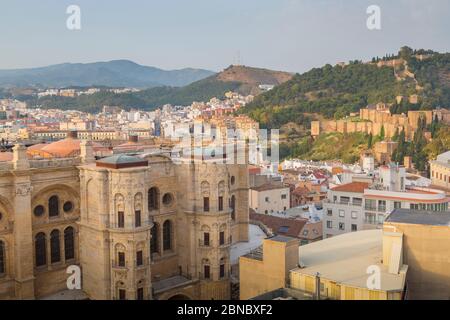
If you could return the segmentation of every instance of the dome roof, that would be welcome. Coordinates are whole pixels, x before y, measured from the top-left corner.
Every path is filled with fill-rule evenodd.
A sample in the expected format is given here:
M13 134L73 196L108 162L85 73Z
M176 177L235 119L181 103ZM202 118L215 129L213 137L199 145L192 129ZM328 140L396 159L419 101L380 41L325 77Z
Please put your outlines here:
M28 148L29 151L33 151L38 154L42 156L49 157L47 156L62 158L79 156L80 152L80 146L81 140L68 137L68 138L45 145L40 144L33 148L33 147ZM94 151L103 150L106 148L99 143L93 142L92 145Z
M144 166L148 166L148 161L134 156L131 156L123 154L118 154L120 155L116 155L99 160L96 163L97 167L101 167L117 169Z
M79 154L80 150L80 140L71 138L65 138L67 139L59 140L61 141L54 142L40 149L42 151L51 154L52 156L59 157L65 157L76 156Z

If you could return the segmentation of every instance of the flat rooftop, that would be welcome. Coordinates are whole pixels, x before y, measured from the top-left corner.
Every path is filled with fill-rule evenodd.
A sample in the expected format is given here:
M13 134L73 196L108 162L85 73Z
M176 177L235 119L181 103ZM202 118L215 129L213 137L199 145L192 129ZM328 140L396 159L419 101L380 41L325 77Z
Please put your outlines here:
M183 276L173 276L173 277L154 282L152 282L152 286L156 294L162 293L162 292L173 289L178 287L187 285L190 283L196 282Z
M368 279L367 268L372 265L379 266L381 273L381 291L402 291L404 287L405 278L407 266L401 266L399 274L392 274L388 272L388 267L382 264L382 230L367 230L340 235L299 247L299 265L303 267L290 271L315 276L318 272L322 278L326 279L350 286L366 288Z
M259 226L250 223L249 228L249 242L242 242L236 243L231 246L230 260L231 266L239 263L239 257L244 255L262 246L263 239L267 238L266 234L263 231Z
M282 242L286 243L292 241L298 241L295 238L281 235L277 235L275 236L267 239L278 242Z
M260 186L250 188L250 190L254 190L259 192L273 190L285 189L289 189L289 187L287 187L281 184L269 183L267 183Z
M404 209L396 209L386 218L386 222L392 222L410 224L432 225L437 226L450 226L450 212L441 212L427 211Z

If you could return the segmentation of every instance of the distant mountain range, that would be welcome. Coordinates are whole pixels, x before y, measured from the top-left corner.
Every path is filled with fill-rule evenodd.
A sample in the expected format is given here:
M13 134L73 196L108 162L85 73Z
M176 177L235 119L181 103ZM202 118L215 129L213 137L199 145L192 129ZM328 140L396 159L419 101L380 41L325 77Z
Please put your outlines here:
M208 70L188 68L179 70L163 70L158 68L140 65L128 60L113 60L115 61L88 63L84 64L80 63L66 63L37 68L9 70L0 70L0 87L37 87L46 88L50 87L59 88L76 86L77 87L99 86L114 87L124 87L147 88L163 86L181 87L216 74Z
M91 95L84 95L72 98L49 96L38 99L30 93L22 93L18 95L13 95L22 100L27 101L30 106L34 106L39 105L45 108L57 108L67 110L67 109L94 112L100 111L103 105L110 105L121 106L125 108L136 108L150 110L154 109L165 104L180 105L189 105L195 101L208 101L214 97L222 98L226 92L231 91L238 92L245 95L252 94L256 95L261 93L259 86L263 84L270 85L279 85L287 81L293 77L293 74L285 72L242 66L230 66L223 71L182 87L167 86L157 86L133 93L116 94L104 91Z

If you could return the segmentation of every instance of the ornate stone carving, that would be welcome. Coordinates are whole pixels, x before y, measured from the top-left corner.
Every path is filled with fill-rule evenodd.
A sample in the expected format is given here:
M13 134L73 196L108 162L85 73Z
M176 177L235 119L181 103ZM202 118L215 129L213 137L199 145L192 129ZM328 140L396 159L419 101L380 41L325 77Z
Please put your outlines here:
M16 195L21 196L26 196L30 195L33 189L33 187L29 184L21 184L16 186Z

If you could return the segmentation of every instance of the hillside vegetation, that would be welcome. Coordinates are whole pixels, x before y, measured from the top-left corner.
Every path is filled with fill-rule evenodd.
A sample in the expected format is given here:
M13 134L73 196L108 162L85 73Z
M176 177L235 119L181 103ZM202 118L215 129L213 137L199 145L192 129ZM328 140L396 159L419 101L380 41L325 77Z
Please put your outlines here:
M84 95L73 98L67 97L59 97L51 96L38 99L34 97L28 97L27 102L31 105L39 105L44 108L58 108L64 110L78 110L88 112L99 112L104 105L121 106L125 109L136 108L147 110L153 110L165 104L182 105L189 105L195 101L208 101L213 97L217 97L222 98L227 91L234 91L241 84L234 82L220 82L211 77L181 88L169 87L158 87L149 89L134 93L115 94L110 92L103 91L92 95Z
M282 126L288 118L294 121L303 113L319 113L328 118L341 118L370 104L375 104L381 102L394 103L397 96L409 96L413 94L419 94L419 104L404 108L429 109L440 106L445 107L450 106L450 54L433 53L430 57L420 60L416 57L419 52L406 47L400 50L398 55L382 59L386 61L400 59L405 62L404 65L393 67L388 65L376 66L381 59L374 58L372 63L363 63L359 61L353 61L344 66L340 65L333 66L327 65L321 68L315 68L303 74L297 74L290 80L268 92L258 96L253 103L247 106L242 112L247 113L265 127L273 128ZM416 76L410 77L410 73Z
M326 133L328 134L323 134L314 140L310 137L304 137L300 139L280 144L280 158L299 158L317 161L330 160L337 160L339 159L346 163L353 163L359 159L361 151L367 149L368 135L361 133L344 134L340 133Z
M59 108L64 110L71 109L92 112L97 112L105 105L121 106L125 109L138 108L145 110L152 110L165 104L180 105L189 105L195 101L209 101L212 97L223 98L225 93L229 91L234 91L245 95L260 93L259 84L271 84L276 85L284 82L288 80L293 76L289 73L264 69L253 68L244 66L231 66L222 72L201 80L195 82L183 87L178 87L164 86L152 88L135 93L117 94L105 91L89 96L82 96L73 98L65 97L45 97L38 99L35 97L21 97L32 105L39 105L44 108Z

